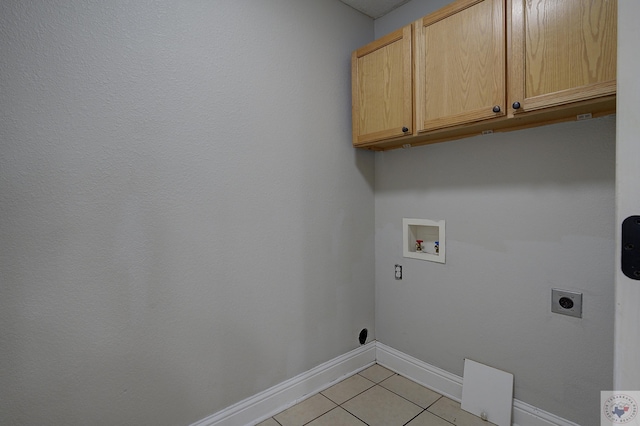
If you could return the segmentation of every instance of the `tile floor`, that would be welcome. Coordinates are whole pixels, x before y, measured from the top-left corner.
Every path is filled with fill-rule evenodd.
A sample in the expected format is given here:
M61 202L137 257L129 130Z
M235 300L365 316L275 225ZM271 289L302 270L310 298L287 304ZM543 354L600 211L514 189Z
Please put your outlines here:
M488 426L493 425L460 409L460 404L426 388L375 363L374 365L348 378L257 425L262 426L361 426L365 425L374 426Z

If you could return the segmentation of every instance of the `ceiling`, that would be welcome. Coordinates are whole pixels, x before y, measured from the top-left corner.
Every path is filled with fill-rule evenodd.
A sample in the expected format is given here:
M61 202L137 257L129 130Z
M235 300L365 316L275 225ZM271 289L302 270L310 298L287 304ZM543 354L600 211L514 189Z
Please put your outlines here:
M410 0L339 0L371 18L376 19L383 16L394 9L408 2Z

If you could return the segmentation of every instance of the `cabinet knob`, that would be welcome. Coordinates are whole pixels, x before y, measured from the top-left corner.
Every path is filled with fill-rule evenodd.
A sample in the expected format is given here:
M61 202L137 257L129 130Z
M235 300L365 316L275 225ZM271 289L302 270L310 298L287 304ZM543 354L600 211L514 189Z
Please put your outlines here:
M492 111L495 113L499 113L501 110L500 106L498 105L497 105L493 107Z
M407 132L410 130L406 127L402 127L402 132L406 133Z
M517 109L516 110L520 108L521 106L521 104L517 101L515 101L512 105L513 109Z

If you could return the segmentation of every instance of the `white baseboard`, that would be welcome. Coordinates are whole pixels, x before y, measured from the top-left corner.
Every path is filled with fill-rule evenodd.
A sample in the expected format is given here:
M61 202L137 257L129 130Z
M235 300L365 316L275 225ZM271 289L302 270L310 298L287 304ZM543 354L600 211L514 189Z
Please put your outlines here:
M376 342L374 341L333 359L316 367L214 414L191 425L192 426L223 426L254 425L325 389L349 376L354 374L375 363L376 349Z
M271 417L299 402L364 369L377 362L377 363L441 394L460 403L462 396L462 378L396 350L379 342L373 341L253 396L193 424L190 426L224 426L253 425ZM518 400L513 399L513 417L512 422L514 426L580 426L572 422Z
M381 365L420 384L460 403L462 396L462 390L463 378L431 365L376 341L376 362ZM513 403L513 415L512 422L514 426L579 426L579 425L514 398Z
M462 378L417 359L394 349L379 342L376 342L376 359L377 363L449 398L461 403L462 393Z

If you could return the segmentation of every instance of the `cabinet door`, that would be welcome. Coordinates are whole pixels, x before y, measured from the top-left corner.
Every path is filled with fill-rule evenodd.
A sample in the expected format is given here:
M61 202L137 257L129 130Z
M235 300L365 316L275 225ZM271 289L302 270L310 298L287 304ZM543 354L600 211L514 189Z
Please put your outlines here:
M511 10L510 84L509 99L511 111L516 113L535 110L616 94L616 74L617 0L511 0Z
M353 52L352 57L352 110L353 144L357 145L411 134L413 129L412 64L412 29L409 25Z
M438 129L492 118L504 115L506 110L505 80L505 21L503 0L459 0L415 22L415 46L416 124L418 132Z

